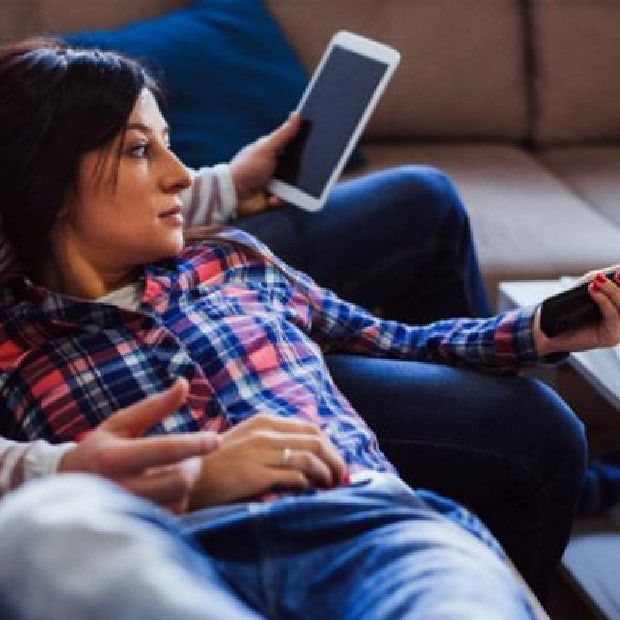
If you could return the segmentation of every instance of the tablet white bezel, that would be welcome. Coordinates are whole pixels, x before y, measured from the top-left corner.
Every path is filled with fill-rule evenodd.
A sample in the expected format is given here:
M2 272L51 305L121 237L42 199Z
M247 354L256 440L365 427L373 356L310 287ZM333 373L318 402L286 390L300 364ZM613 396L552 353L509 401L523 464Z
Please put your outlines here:
M388 66L383 75L349 139L347 145L318 198L282 180L273 178L268 185L269 191L286 201L309 211L317 211L323 207L329 191L341 173L384 90L400 60L400 54L394 49L386 45L346 31L339 31L334 35L324 53L296 109L301 111L334 46L338 45L348 50L384 63Z

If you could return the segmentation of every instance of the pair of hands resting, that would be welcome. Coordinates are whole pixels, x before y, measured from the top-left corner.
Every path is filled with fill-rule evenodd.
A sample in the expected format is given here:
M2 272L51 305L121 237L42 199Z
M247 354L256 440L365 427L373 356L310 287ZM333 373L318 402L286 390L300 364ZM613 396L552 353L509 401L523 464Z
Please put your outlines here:
M220 435L208 432L141 437L145 431L177 410L186 400L189 384L180 378L168 389L117 412L111 416L62 457L58 468L60 472L89 472L113 480L134 494L155 502L176 513L185 512L190 506L194 509L257 497L274 489L301 491L308 488L331 488L341 483L347 474L345 464L330 440L317 428L306 422L263 414L254 416ZM285 447L291 456L283 462Z
M574 352L613 346L620 342L620 264L602 270L592 271L583 276L577 283L589 282L588 292L597 305L602 315L602 319L595 323L588 323L576 329L558 335L552 338L545 336L540 327L540 306L535 314L533 332L536 349L539 357L562 352ZM615 283L608 279L605 274L615 270Z

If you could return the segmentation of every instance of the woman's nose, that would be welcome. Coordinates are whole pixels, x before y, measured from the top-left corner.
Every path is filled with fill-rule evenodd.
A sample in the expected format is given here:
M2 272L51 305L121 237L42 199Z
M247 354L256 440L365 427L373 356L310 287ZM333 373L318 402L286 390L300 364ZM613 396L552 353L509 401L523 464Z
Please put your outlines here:
M167 169L164 180L165 188L168 191L180 191L191 186L193 177L190 171L176 155L172 151L168 151L169 155L168 169Z

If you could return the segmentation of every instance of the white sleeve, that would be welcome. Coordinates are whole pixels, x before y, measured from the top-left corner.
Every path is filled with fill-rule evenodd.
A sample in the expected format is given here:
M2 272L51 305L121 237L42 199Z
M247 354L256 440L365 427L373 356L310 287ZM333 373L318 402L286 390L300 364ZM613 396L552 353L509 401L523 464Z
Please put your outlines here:
M74 447L74 443L66 443L54 445L42 440L27 442L17 442L0 437L0 495L19 486L29 480L49 475L55 473L60 459L66 452Z
M183 203L186 227L214 224L221 224L235 218L237 214L237 196L229 164L219 164L213 167L204 167L194 172L193 182L190 188L184 191L181 196Z

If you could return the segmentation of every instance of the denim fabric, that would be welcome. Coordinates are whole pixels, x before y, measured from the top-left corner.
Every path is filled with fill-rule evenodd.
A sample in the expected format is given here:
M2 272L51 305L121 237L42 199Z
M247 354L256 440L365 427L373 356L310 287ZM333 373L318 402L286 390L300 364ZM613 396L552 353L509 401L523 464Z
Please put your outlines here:
M88 618L282 618L395 619L472 618L533 618L525 591L499 556L483 525L471 514L451 502L424 492L415 493L393 475L370 472L348 486L325 492L283 498L270 503L248 503L204 510L179 520L105 482L85 476L60 476L26 486L0 502L1 554L12 561L0 564L0 610L3 618L36 618L84 620Z
M152 504L139 500L103 479L84 475L66 474L31 482L8 494L0 502L0 617L4 620L173 620L255 620L260 617L240 600L207 559L182 533L176 518Z
M291 206L238 220L234 225L255 235L264 242L281 258L310 275L321 285L335 291L342 297L372 310L379 310L383 317L411 323L422 323L441 318L459 316L488 317L489 311L470 231L468 216L451 182L438 170L424 166L402 166L341 183L334 188L323 210L317 213L309 213Z
M558 395L541 382L525 377L504 377L432 364L348 356L327 356L327 363L337 385L379 437L382 450L409 486L430 488L471 508L493 532L525 579L540 599L545 600L556 567L567 543L583 483L587 448L583 424Z

